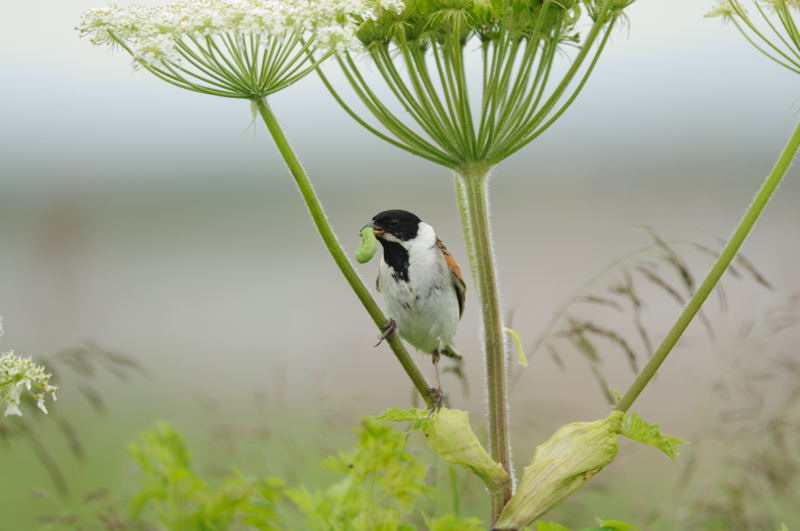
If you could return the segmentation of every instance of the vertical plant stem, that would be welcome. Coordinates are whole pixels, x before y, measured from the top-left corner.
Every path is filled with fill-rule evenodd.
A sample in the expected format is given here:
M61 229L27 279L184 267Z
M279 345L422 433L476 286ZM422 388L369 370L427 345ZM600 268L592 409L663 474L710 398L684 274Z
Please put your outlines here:
M653 355L615 408L626 413L650 381L682 335L735 256L789 167L800 146L800 124L795 129L771 172L767 177L732 235L701 285L689 301L677 320Z
M464 234L466 246L468 251L468 255L470 270L474 275L477 270L478 266L476 262L476 254L474 245L472 232L467 228L471 225L469 207L466 195L466 189L465 178L458 173L454 173L455 190L458 203L458 208Z
M484 165L475 165L459 172L457 187L459 194L459 207L464 225L465 237L469 252L473 278L477 288L481 305L483 332L482 337L486 368L488 405L489 442L491 456L512 476L507 399L507 364L505 344L489 219L487 187L489 167ZM492 523L497 519L512 493L512 479L508 484L494 495L492 501Z
M295 181L317 229L326 247L353 290L377 326L385 325L387 319L357 273L337 239L326 216L310 181L265 99L252 100L264 121ZM387 340L394 354L418 391L429 407L434 405L428 393L430 387L400 340L399 336L395 335Z

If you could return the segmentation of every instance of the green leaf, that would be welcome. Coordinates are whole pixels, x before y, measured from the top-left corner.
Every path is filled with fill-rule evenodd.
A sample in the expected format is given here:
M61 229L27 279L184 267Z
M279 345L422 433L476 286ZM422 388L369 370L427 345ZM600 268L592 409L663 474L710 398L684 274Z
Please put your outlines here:
M607 418L592 422L581 422L571 423L558 429L549 440L537 446L533 459L525 469L516 492L505 506L495 525L496 529L519 529L545 514L565 499L602 469L613 461L618 451L618 437L624 414L619 411L612 411Z
M509 480L508 474L499 463L493 460L472 430L467 412L455 409L441 408L433 416L430 422L426 422L422 427L422 432L430 448L449 463L467 467L483 481L490 492L495 492L504 487Z
M646 422L636 413L629 413L625 415L622 423L621 434L633 440L656 447L663 452L675 462L679 452L679 445L687 443L688 441L662 433L658 424L651 424Z

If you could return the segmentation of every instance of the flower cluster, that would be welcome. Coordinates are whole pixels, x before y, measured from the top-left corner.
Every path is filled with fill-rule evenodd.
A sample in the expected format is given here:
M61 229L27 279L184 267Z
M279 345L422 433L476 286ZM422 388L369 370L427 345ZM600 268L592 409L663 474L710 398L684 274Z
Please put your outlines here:
M119 44L131 52L137 64L158 66L170 63L182 63L186 58L181 52L181 42L185 39L202 41L209 37L237 38L242 36L257 37L266 42L272 39L285 39L296 35L316 40L318 46L327 50L342 51L358 45L355 36L358 21L375 18L385 10L395 10L402 7L401 0L193 0L157 7L138 6L120 7L115 5L86 12L78 28L95 45Z
M11 351L0 355L0 406L5 406L5 415L22 415L19 405L22 395L26 390L37 401L37 405L43 412L47 413L44 401L46 394L50 394L53 400L57 399L55 393L58 388L48 383L51 375L45 372L44 367L34 364L30 358L19 358ZM2 334L2 321L0 321L0 334Z
M120 46L134 58L134 68L143 67L159 78L179 87L198 92L234 98L258 99L283 89L307 75L319 61L332 54L357 49L362 46L355 32L364 21L376 19L387 11L397 11L403 8L402 0L188 0L159 7L134 6L123 8L114 5L85 13L78 30L96 45Z

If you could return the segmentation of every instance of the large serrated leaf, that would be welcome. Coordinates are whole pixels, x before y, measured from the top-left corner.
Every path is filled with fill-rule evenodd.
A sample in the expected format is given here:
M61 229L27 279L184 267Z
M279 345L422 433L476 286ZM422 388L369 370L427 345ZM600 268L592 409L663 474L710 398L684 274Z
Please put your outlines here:
M679 445L687 443L688 441L662 433L659 424L651 424L645 421L636 413L627 413L622 421L621 434L631 439L641 443L653 446L659 449L674 461L677 461L677 456L679 453Z

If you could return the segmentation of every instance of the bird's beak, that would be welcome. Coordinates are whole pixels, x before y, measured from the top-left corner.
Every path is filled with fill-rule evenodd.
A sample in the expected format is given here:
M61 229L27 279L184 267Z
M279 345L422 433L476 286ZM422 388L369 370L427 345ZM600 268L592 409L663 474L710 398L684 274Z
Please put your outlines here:
M365 229L363 228L371 227L376 237L378 237L384 234L384 229L379 226L375 224L374 220L373 220L363 226L361 230Z

